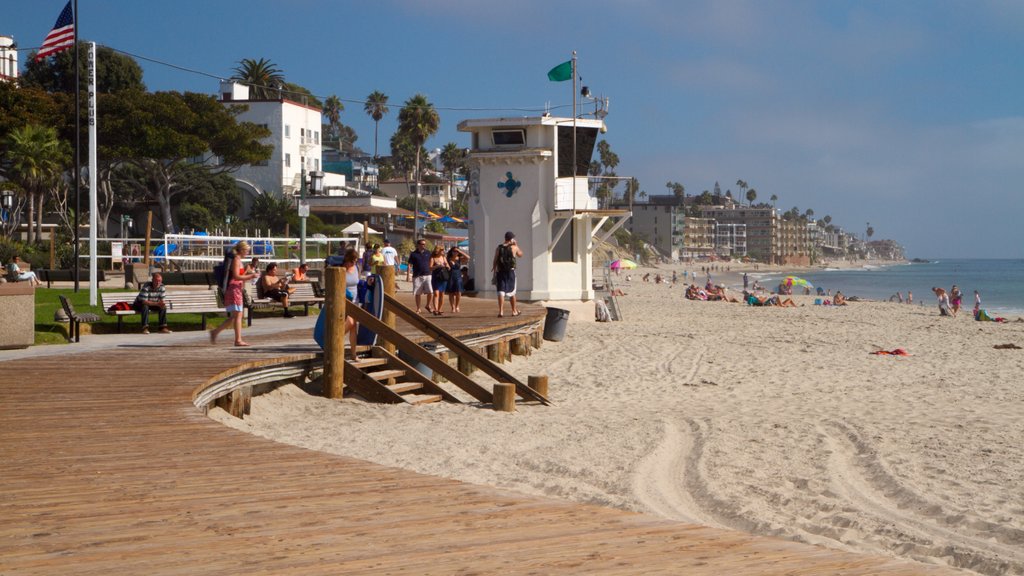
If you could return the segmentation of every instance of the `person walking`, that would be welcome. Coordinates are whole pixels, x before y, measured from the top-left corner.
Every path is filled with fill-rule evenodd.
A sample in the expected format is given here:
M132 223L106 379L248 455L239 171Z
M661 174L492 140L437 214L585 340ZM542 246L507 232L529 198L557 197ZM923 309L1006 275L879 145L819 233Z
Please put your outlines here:
M432 301L433 314L438 316L443 315L443 299L452 271L449 265L442 245L436 244L431 254L430 264L431 274L431 283L433 291Z
M431 302L433 295L431 280L432 273L430 265L431 253L427 248L426 240L421 238L417 241L416 248L408 257L408 268L412 281L417 313L422 313L421 296L427 295L427 310L433 312Z
M391 244L389 239L385 238L383 242L383 246L381 253L384 258L384 262L386 266L395 267L398 263L398 254L396 249Z
M460 312L461 296L464 290L462 274L462 266L470 259L469 255L461 250L456 246L452 246L447 253L447 259L452 272L448 283L447 290L449 297L449 303L451 312L456 313Z
M230 320L222 323L210 332L210 338L211 344L216 342L217 337L230 323L234 330L234 346L250 346L242 338L242 323L244 311L244 302L243 297L244 283L257 278L257 273L246 267L243 263L250 250L249 244L244 241L239 241L225 258L225 265L226 286L224 290L224 300L225 310L230 316Z
M523 252L518 246L515 235L512 231L506 231L504 238L504 242L497 247L492 265L492 272L494 276L494 283L498 296L498 317L504 317L504 297L509 297L512 315L517 316L521 314L517 306L516 291L516 259L523 256Z

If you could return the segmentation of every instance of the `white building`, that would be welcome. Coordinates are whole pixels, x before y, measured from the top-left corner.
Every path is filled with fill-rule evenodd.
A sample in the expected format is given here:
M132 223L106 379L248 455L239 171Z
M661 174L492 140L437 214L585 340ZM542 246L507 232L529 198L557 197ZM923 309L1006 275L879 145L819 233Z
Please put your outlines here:
M17 80L19 71L18 64L17 46L13 37L0 35L0 81L10 81Z
M471 264L478 291L487 298L497 296L490 282L492 261L496 247L503 242L505 231L513 231L524 254L517 264L517 294L523 300L591 300L594 295L592 287L592 251L596 241L594 234L607 219L619 219L610 231L600 233L604 239L628 219L629 210L599 210L597 198L589 193L587 171L599 134L606 130L603 120L577 119L574 139L574 119L545 116L464 120L458 127L460 131L472 133L472 141L468 161L470 167L469 184L470 250L474 257Z
M226 81L221 83L220 101L226 105L243 104L249 108L238 116L237 120L261 125L269 129L272 134L262 142L272 144L274 148L270 159L260 164L243 166L233 174L240 187L251 196L267 193L286 196L299 195L301 180L300 175L304 164L307 175L312 171L321 171L321 159L322 155L321 134L322 110L318 107L292 101L284 98L269 100L250 100L248 86ZM345 176L338 174L326 174L324 188L345 187Z

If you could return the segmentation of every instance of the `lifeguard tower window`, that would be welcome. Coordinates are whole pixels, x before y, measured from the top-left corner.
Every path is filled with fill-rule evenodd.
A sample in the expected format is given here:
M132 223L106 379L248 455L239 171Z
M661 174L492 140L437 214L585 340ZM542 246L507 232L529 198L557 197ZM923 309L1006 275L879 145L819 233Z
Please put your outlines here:
M572 221L553 249L551 254L552 262L575 262L574 255L575 221ZM559 231L564 224L564 218L552 220L551 229L552 238Z
M598 135L598 129L576 127L576 168L575 175L585 177L588 173L589 166ZM571 126L558 126L558 178L574 177L572 160L573 144L573 134Z
M493 144L497 147L521 147L525 145L525 130L492 130L492 136Z

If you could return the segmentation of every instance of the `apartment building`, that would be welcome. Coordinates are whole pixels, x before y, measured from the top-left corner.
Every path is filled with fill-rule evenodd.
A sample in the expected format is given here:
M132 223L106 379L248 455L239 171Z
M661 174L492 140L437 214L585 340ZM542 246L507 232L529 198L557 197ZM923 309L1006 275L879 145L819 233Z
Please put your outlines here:
M662 254L674 260L684 256L686 249L686 240L685 235L687 218L684 212L682 200L672 195L651 195L641 202L633 202L632 207L632 218L626 223L626 227L632 234L642 237ZM630 206L621 200L612 203L612 208L629 208Z
M773 208L768 207L730 206L717 205L713 206L699 206L702 218L713 219L721 228L724 224L723 232L729 231L729 225L743 225L743 231L746 247L746 254L762 262L774 263L779 250L779 233L776 223L778 219ZM739 232L738 228L732 227L733 232Z

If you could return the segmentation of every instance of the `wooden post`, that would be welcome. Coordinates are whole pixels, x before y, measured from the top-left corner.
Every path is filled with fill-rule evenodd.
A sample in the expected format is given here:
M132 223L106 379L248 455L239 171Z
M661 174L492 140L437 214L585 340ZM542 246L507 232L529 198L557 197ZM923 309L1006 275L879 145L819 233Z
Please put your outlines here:
M364 220L363 225L363 242L364 248L369 245L369 228L368 221Z
M548 378L546 375L542 376L531 376L528 377L528 386L541 395L547 397L548 393Z
M515 411L515 385L510 383L495 383L493 391L493 410L498 411L511 412Z
M385 266L380 269L380 274L385 294L393 297L396 295L395 268L392 266ZM382 319L385 324L392 328L396 328L396 318L394 313L385 307ZM396 350L395 343L385 340L382 347L390 353L394 354Z
M486 345L486 355L489 361L496 363L501 363L499 346L496 342L495 344Z
M325 270L326 307L325 316L324 349L324 395L329 398L336 399L342 398L343 393L345 317L346 300L345 295L345 273L343 268L329 265Z
M55 263L55 231L51 230L49 237L50 237L49 253L49 268L52 270L56 268Z
M441 383L445 381L445 377L435 370L432 375L432 380L436 383ZM446 351L437 354L438 358L448 364L450 358L449 353Z
M151 262L151 244L152 222L153 214L151 210L147 212L147 220L145 238L145 258L144 262L147 268L146 275L148 279L149 273L148 273ZM165 256L165 262L166 260L166 255Z
M501 340L498 344L498 353L499 363L504 363L511 360L509 349L509 344L508 340Z
M470 375L475 371L476 367L470 362L461 355L458 358L458 368L459 372L465 375Z

